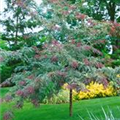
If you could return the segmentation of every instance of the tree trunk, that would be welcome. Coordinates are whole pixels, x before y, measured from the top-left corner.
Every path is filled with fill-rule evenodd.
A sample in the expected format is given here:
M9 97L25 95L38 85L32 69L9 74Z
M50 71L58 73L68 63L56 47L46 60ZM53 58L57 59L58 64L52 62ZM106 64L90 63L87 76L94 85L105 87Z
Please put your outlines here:
M70 102L69 111L69 115L72 116L72 89L70 89L70 100L69 98Z
M112 4L110 1L109 6L109 8L108 13L110 17L110 20L114 22L115 20L115 9L116 7L114 1Z
M115 16L116 10L115 12L116 6L115 2L111 1L110 1L108 4L106 0L103 1L106 3L106 7L109 15L110 17L110 19L113 23L115 20Z
M19 15L17 15L16 18L16 27L15 40L15 45L17 45L18 37L18 25L19 19Z

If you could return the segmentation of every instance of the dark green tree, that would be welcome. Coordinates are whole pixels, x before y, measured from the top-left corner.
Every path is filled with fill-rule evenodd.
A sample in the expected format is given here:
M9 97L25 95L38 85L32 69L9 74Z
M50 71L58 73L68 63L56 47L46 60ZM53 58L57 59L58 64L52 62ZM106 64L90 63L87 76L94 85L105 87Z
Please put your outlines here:
M82 8L82 11L91 17L92 17L97 20L108 20L115 21L115 20L119 21L120 17L118 14L118 13L120 10L120 1L118 0L86 0L82 1L84 0L78 1L76 0L76 2L77 2L81 5L80 8L81 10Z

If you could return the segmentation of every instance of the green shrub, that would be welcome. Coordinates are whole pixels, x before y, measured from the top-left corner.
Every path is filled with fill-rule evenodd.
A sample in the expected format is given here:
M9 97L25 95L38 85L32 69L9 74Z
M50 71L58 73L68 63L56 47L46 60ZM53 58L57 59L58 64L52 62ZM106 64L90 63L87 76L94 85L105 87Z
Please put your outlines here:
M112 66L115 67L116 66L120 66L120 59L116 59L118 60L114 60L112 63Z
M8 50L7 42L0 39L0 48L7 50Z
M13 68L9 66L4 65L3 67L2 65L0 70L1 76L1 83L5 81L6 79L10 77L13 71Z
M54 95L50 98L48 98L46 97L43 101L43 103L48 104L48 103L55 104L65 103L69 102L69 92L70 91L66 90L61 89L57 95L53 94Z

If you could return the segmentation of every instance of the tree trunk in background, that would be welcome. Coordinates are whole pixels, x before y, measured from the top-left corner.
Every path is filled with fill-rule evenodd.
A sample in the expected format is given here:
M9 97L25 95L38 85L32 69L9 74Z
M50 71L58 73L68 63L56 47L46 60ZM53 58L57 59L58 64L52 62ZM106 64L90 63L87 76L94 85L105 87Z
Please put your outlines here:
M114 22L115 20L115 16L116 10L115 12L116 6L117 5L113 2L109 2L107 5L108 15L109 13L110 19L110 20Z
M106 1L107 6L106 4L108 12L108 13L110 17L110 19L114 24L115 20L116 9L116 5L115 2L111 1L108 3ZM116 46L116 48L114 47L113 48L113 55L115 53L117 47L118 49L120 48L119 43L119 39L115 41L114 44L115 47Z
M15 40L15 45L17 45L18 37L18 23L19 21L18 20L19 18L17 14L16 23L16 27Z

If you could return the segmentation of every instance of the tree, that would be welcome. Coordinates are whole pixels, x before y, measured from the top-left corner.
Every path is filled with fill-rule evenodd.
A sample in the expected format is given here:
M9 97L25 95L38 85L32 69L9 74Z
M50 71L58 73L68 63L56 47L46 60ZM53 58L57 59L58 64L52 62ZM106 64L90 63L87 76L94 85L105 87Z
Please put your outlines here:
M84 5L82 4L86 3L86 6L82 7L83 12L84 12L88 15L92 17L97 20L104 20L102 19L106 20L110 20L113 21L118 20L119 22L119 19L120 15L119 17L118 12L120 8L119 0L94 0L88 1L90 0L86 0L81 2L80 0L80 4Z

